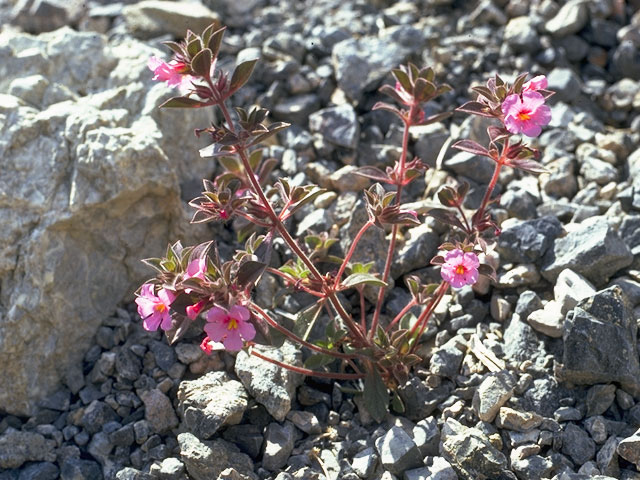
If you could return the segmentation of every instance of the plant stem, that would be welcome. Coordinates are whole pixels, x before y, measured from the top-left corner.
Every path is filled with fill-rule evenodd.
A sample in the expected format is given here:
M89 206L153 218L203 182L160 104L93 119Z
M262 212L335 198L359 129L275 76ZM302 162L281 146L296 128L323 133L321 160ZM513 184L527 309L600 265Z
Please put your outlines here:
M278 366L300 374L320 377L341 380L355 380L363 378L365 375L362 373L356 373L352 374L346 373L342 373L320 372L288 364L271 358L258 352L253 348L249 348L249 354Z
M396 316L390 323L384 331L388 333L391 328L412 308L417 305L416 299L412 299Z
M252 187L258 196L274 226L288 245L307 267L314 278L322 284L322 289L338 313L343 319L347 327L353 336L361 342L366 344L367 340L359 330L355 323L344 309L337 297L334 290L327 283L325 278L317 269L313 263L292 237L273 209L257 179L255 177L253 170L250 165L245 150L242 146L235 146L240 157ZM221 101L218 105L223 113L231 131L236 131L225 103Z
M423 334L431 314L439 303L449 287L449 283L443 280L436 291L436 293L428 305L419 316L409 335L410 338L415 338L415 342L410 352L413 352L417 346L419 337Z
M409 132L417 105L412 104L407 117L405 121L402 144L402 150L399 162L399 166L400 178L398 182L397 191L395 199L395 204L400 204L405 172L405 163L408 152ZM392 227L391 237L387 253L384 270L382 277L382 281L386 283L389 277L393 256L395 249L397 234L399 227L396 223ZM368 339L371 340L377 328L385 294L386 287L381 286L379 290L371 327L368 333Z
M336 289L340 282L342 276L346 267L354 253L357 245L364 233L373 225L373 221L369 221L363 225L356 235L351 245L351 246L344 259L336 276L333 288Z
M480 207L474 217L477 221L481 221L484 215L486 209L496 185L498 180L500 171L503 165L504 157L505 156L509 146L509 139L507 138L504 144L501 155L496 163L493 174L484 196ZM475 227L475 221L474 224Z
M312 350L337 358L348 360L353 359L357 355L352 355L323 348L306 341L280 325L266 312L253 302L248 307L264 319L269 325L294 341Z

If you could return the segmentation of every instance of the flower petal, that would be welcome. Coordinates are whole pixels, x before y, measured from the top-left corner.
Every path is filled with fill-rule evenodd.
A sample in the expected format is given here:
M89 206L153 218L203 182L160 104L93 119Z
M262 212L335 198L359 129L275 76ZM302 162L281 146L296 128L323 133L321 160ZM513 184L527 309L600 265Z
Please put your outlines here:
M143 323L143 328L148 331L156 331L158 328L162 320L160 315L158 314L154 314L144 318Z
M234 331L229 333L223 343L226 349L230 351L238 351L242 349L244 344L237 331Z
M239 322L238 327L238 331L242 337L246 341L251 341L255 337L256 333L255 327L249 322L243 321L244 322Z
M224 321L228 316L228 312L222 308L218 307L214 307L208 311L206 317L208 322L220 323L221 325Z
M204 325L204 330L211 339L216 342L219 342L227 335L228 331L223 323L215 322L215 323L211 322Z
M246 321L250 318L250 314L249 310L245 307L240 305L234 305L229 312L229 316L237 320Z

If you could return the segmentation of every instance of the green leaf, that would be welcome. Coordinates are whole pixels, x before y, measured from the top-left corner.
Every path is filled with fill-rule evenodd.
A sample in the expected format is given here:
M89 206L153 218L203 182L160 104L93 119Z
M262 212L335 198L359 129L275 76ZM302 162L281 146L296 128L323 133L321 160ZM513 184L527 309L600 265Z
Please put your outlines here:
M237 275L237 281L240 286L245 287L257 281L263 273L267 266L265 263L251 260L242 263L242 264L238 270Z
M412 87L411 81L408 74L404 71L400 69L393 69L392 72L393 75L398 82L407 93L411 93Z
M404 414L406 410L405 406L398 393L395 390L392 392L391 405L394 412L400 414Z
M212 33L206 45L212 52L215 59L218 54L226 27L223 27Z
M213 56L211 50L206 48L197 53L193 58L191 62L191 68L196 74L204 77L208 77L210 73L211 65Z
M304 361L304 366L309 369L317 369L323 367L332 363L335 359L335 358L325 354L314 354L309 356L305 362Z
M382 422L388 412L389 396L385 385L377 370L371 368L367 373L365 377L363 397L364 401L364 406L373 419L378 422Z
M341 284L343 286L348 288L360 285L366 284L383 287L388 286L385 282L371 274L360 273L356 273L348 276Z
M203 107L210 106L208 103L187 97L174 97L161 104L159 108L198 108Z
M234 71L231 79L230 86L230 91L233 92L237 91L240 88L247 83L254 69L256 63L258 59L246 61L237 66Z
M293 332L304 340L307 341L312 330L322 310L323 305L322 301L312 305L298 314L293 330Z
M201 50L202 46L201 40L197 37L195 37L190 41L188 42L187 47L187 51L190 56L193 57Z

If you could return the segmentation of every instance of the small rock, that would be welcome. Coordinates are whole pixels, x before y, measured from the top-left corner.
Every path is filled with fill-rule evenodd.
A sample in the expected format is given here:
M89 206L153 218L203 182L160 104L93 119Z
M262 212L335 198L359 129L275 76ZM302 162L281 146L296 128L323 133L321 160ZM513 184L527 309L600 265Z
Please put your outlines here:
M250 355L240 350L235 363L235 371L246 389L255 400L265 406L268 412L278 421L283 421L290 409L292 401L295 396L295 390L303 381L303 376ZM262 353L276 360L293 365L301 365L301 352L291 343L285 342L281 348L256 347Z
M498 251L503 259L508 262L528 263L538 261L546 252L553 242L562 232L562 225L556 217L550 216L546 216L537 219L525 221L516 224L503 230L499 238L498 245Z
M565 269L559 274L554 287L554 297L556 301L561 304L561 312L565 313L574 308L579 301L594 295L596 291L595 287L585 278L581 275L569 269Z
M140 395L145 407L145 417L154 432L159 433L164 433L178 426L178 419L176 415L171 401L164 393L157 389L153 389L144 392Z
M380 458L380 460L385 469L395 474L401 474L406 470L420 466L422 463L422 456L417 446L411 437L400 427L394 426L375 441L375 446Z
M552 70L547 77L549 89L557 93L553 101L570 103L577 99L581 91L581 84L579 76L570 68L565 68L557 67Z
M582 419L583 415L579 409L572 407L564 406L557 409L554 413L554 418L557 422L578 421Z
M546 31L555 37L562 37L576 33L586 26L589 17L588 6L583 0L570 0L561 7L554 17L545 24Z
M503 36L505 42L516 52L526 52L533 53L540 49L540 41L534 24L529 16L521 16L510 19L505 28Z
M587 393L586 401L587 407L587 411L586 416L589 417L596 415L602 415L612 404L615 398L616 388L612 383L608 385L595 385L591 387Z
M564 315L561 310L562 306L561 304L555 301L549 301L542 310L537 310L533 312L527 317L527 321L535 330L553 338L558 338L562 337L563 331Z
M570 457L575 464L581 465L594 458L596 449L595 443L589 436L589 434L574 424L567 424L562 434L562 452Z
M352 106L348 104L344 104L338 106L326 108L315 112L309 116L309 128L312 133L320 133L325 139L333 144L344 148L355 149L358 144L360 129L356 113Z
M353 458L351 465L354 472L361 478L365 479L371 476L375 468L379 456L374 451L373 447L368 447L356 454Z
M430 371L435 374L444 377L453 378L458 375L462 361L464 357L464 353L456 346L457 340L454 338L441 347L434 351L430 363Z
M67 458L62 465L60 472L60 476L61 480L101 480L103 477L102 470L99 464L93 461L76 458Z
M491 478L507 480L516 479L514 475L507 470L508 466L507 458L495 447L491 443L485 434L479 429L466 427L452 418L448 418L443 426L440 453L451 465L462 478L474 479L479 478Z
M440 431L436 420L433 416L428 418L421 420L413 427L412 435L414 442L423 456L434 456L438 454L438 447L440 440Z
M282 467L285 466L293 449L295 440L295 426L290 422L286 421L283 425L272 423L268 425L265 433L264 448L262 462L264 468L271 471L276 471Z
M231 379L226 372L211 372L193 381L181 381L177 394L179 411L188 430L199 438L206 439L211 437L223 426L239 424L247 407L248 396L244 388L240 382Z
M636 466L640 466L640 430L637 430L632 436L625 438L619 442L617 448L617 452L621 457L630 462L635 464Z
M54 463L48 462L38 462L36 463L31 463L27 466L21 469L21 471L18 480L57 480L59 477L59 468Z
M357 174L357 167L350 165L346 165L337 170L330 175L328 179L333 189L339 192L345 192L356 191L360 192L369 186L371 181L367 178Z
M512 375L506 371L501 371L487 376L477 388L473 398L473 407L480 420L488 422L492 422L500 409L511 397L514 392L515 381Z
M306 411L292 410L287 414L286 418L292 422L296 427L305 433L312 435L322 433L322 428L316 416L311 412Z
M182 433L177 436L180 449L180 454L189 475L195 480L210 480L219 476L222 471L228 468L232 468L252 479L257 480L257 476L253 473L254 467L253 463L249 457L241 452L231 443L218 439L211 441L200 441L193 435L189 433Z
M598 292L593 296L582 300L567 316L564 326L564 339L563 365L559 373L564 380L577 384L592 384L616 381L621 383L626 391L640 393L640 368L636 341L637 325L619 287L615 286Z
M619 236L616 230L611 227L605 218L601 217L584 220L576 230L571 232L564 237L556 239L553 248L546 253L543 264L542 275L549 281L555 281L562 270L568 268L584 276L597 285L605 283L609 277L621 269L631 264L633 257L632 253Z
M618 454L617 449L620 440L615 435L611 435L598 452L596 457L597 465L603 475L609 475L615 478L619 478L620 470L618 462Z
M542 417L534 412L522 412L506 407L500 407L496 421L496 427L523 432L538 427L542 422Z

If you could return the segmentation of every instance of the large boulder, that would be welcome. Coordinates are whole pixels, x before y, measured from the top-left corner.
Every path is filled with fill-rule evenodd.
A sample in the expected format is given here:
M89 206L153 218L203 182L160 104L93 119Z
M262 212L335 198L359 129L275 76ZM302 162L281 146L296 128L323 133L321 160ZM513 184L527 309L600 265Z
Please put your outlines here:
M191 137L193 128L207 123L206 113L152 110L162 98L172 94L165 86L152 84L146 64L148 56L161 53L133 40L112 46L100 35L64 29L36 36L6 31L0 35L0 91L7 92L0 102L0 124L7 126L0 131L0 225L0 347L0 362L4 367L0 382L0 410L19 415L31 415L40 399L56 389L68 368L81 359L101 321L123 300L132 298L132 291L152 273L139 259L162 254L168 242L183 237L187 216L180 194L180 185L211 172L204 162L177 168L197 152L197 146L179 149L175 139Z

